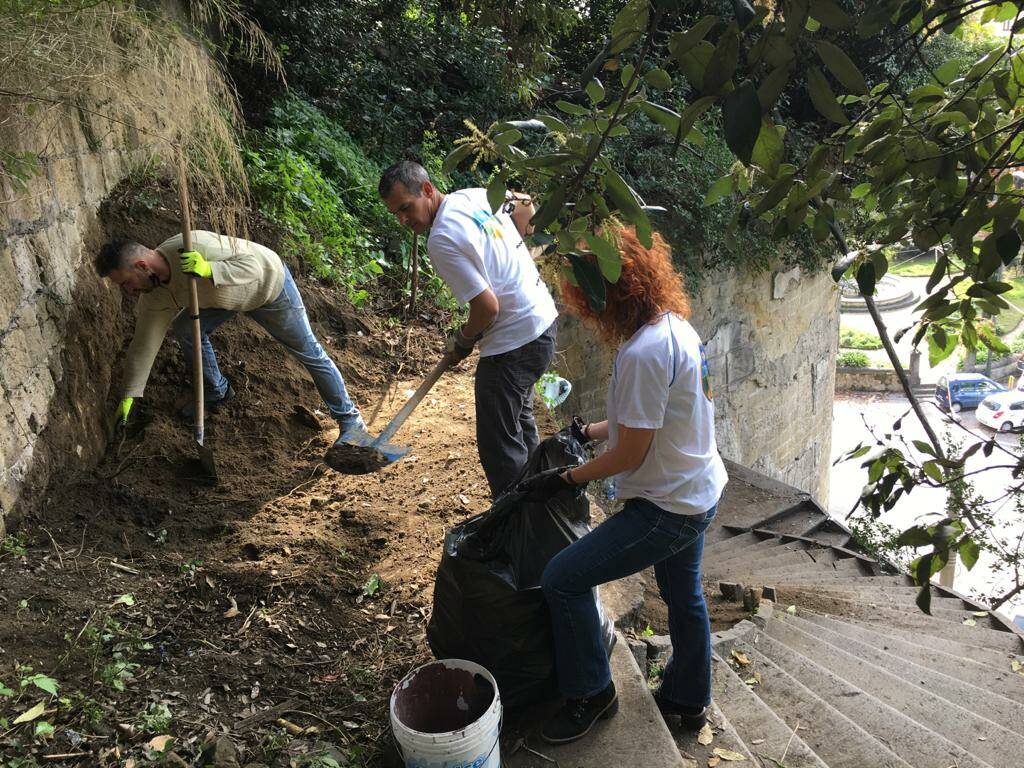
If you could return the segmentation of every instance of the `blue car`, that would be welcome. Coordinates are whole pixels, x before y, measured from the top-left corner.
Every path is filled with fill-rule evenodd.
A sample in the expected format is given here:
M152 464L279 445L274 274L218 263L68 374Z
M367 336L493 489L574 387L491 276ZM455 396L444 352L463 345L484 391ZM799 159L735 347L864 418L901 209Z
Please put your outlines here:
M935 388L935 398L938 405L943 411L958 413L964 409L975 409L987 397L996 393L1008 391L1007 388L981 374L975 373L960 373L941 377Z

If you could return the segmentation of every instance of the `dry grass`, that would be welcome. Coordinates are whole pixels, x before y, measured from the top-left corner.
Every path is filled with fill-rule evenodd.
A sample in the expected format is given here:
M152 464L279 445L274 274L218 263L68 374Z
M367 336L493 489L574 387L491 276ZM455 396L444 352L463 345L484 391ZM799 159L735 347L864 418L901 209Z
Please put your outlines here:
M244 170L236 139L241 124L236 96L222 68L207 51L213 44L205 35L231 40L235 52L280 73L280 62L264 33L243 15L234 0L197 0L189 4L189 17L178 17L163 9L143 6L133 0L8 0L0 5L0 129L9 146L0 146L0 180L15 189L14 161L48 153L53 127L75 115L92 125L94 140L100 145L112 135L118 144L134 144L138 152L158 158L172 177L175 147L181 147L187 160L189 181L194 195L215 202L211 213L218 227L230 232L240 231L247 193Z

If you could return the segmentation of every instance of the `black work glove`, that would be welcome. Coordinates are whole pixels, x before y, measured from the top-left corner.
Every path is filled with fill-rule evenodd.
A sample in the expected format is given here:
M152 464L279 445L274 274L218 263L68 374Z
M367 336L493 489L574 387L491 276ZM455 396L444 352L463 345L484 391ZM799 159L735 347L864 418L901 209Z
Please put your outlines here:
M468 337L463 334L461 328L457 328L448 338L446 344L446 351L451 358L453 365L462 361L471 354L476 343L481 337Z
M559 467L546 470L531 476L520 482L515 490L527 494L525 500L529 502L544 503L562 491L579 487L562 478L562 474L569 468L565 467Z
M571 435L582 447L592 442L592 438L588 437L585 430L586 424L580 416L573 416L570 426Z

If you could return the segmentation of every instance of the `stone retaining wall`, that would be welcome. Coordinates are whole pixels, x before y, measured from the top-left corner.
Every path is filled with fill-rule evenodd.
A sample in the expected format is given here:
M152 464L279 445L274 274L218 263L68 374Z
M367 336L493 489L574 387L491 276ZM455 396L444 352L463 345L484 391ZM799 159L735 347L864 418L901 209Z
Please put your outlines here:
M897 393L902 393L903 391L895 370L882 368L863 368L841 367L837 369L835 387L837 391L851 391Z

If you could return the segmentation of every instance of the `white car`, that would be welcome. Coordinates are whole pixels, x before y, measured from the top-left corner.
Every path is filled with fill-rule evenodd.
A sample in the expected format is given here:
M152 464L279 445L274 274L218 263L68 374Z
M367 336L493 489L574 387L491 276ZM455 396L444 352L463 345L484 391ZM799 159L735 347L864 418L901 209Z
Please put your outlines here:
M976 411L976 417L979 423L998 431L1007 432L1024 427L1024 392L1017 390L990 395L982 401Z

